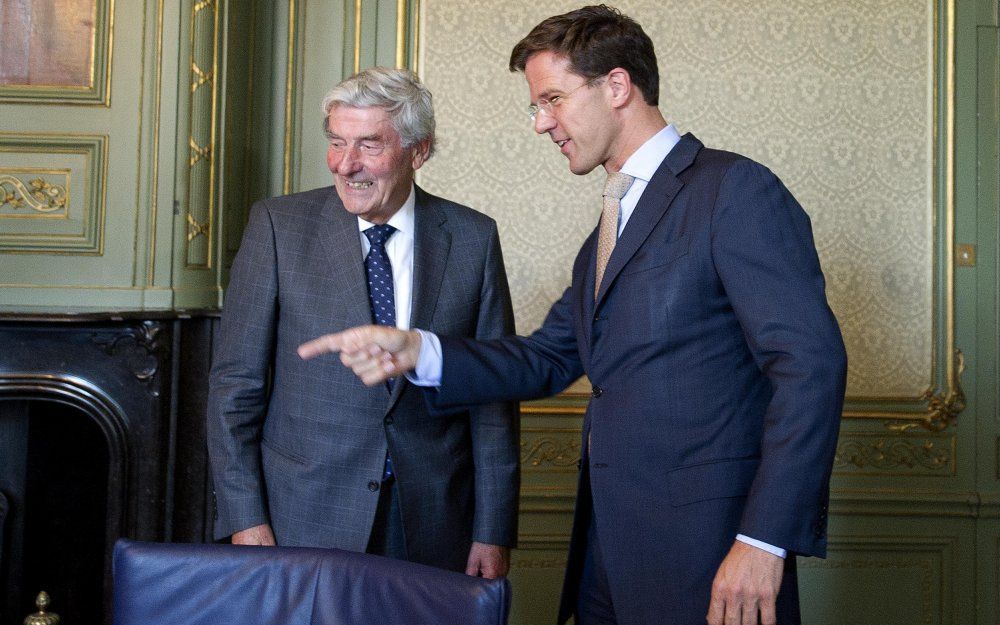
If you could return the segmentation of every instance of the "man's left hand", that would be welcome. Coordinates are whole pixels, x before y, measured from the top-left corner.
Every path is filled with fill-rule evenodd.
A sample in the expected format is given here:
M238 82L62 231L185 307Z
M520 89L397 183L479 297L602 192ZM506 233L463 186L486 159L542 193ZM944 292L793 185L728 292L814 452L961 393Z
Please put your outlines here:
M781 557L740 541L736 541L720 566L712 585L711 599L707 619L708 625L776 625L775 604L783 573L784 561Z
M505 576L508 572L510 559L510 547L474 542L471 547L467 563L466 574L472 576L476 576L491 579Z

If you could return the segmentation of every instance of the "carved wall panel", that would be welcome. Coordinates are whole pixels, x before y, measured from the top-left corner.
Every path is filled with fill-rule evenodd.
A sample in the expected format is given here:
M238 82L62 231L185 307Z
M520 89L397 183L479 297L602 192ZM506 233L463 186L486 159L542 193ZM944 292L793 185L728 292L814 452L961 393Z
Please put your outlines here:
M803 622L827 625L850 623L854 625L880 625L884 623L907 623L925 625L953 622L949 614L948 578L953 572L958 546L954 539L943 537L906 536L892 537L887 536L841 537L831 536L828 559L798 558L799 580L801 593L811 599L802 606ZM877 597L877 601L844 601L845 597Z
M190 94L189 98L190 124L188 171L188 189L186 223L186 263L188 267L207 268L212 266L215 215L217 151L216 138L218 45L219 5L216 0L196 0L191 8L190 76Z
M954 476L956 472L956 452L957 440L954 434L903 434L842 432L834 461L834 471L838 474L865 475L875 476L886 475Z
M50 252L80 254L101 254L103 240L105 204L105 183L107 168L107 137L96 135L37 135L0 133L0 252Z

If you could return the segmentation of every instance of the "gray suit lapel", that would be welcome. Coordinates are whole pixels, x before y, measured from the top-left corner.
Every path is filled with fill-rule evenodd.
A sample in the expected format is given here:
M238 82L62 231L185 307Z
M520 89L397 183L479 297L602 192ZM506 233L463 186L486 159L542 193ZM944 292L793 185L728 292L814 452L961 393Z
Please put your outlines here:
M348 326L372 324L371 308L368 300L367 279L365 275L357 217L346 211L335 189L331 189L330 197L325 203L321 212L322 220L319 236L326 254L325 261L329 269L329 274L335 285L335 294L331 294L331 310L340 310L344 315Z
M598 306L619 273L639 249L666 212L684 183L677 176L692 163L702 145L694 136L688 132L671 151L652 177L622 233L610 257L597 298Z
M416 192L413 283L413 304L411 314L411 327L425 329L429 328L432 322L446 267L451 245L451 233L445 226L446 216L437 206L433 198L417 187Z
M433 198L416 186L414 226L413 275L412 302L410 324L411 328L430 329L442 284L451 244L451 232L444 227L446 216L437 206ZM402 377L395 382L390 398L388 410L392 409L408 382Z

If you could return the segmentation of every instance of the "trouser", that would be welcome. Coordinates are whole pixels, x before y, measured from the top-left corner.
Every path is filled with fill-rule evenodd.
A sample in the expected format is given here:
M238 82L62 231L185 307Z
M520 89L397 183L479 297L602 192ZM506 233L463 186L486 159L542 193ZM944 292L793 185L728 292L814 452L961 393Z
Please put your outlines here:
M398 489L393 475L387 475L380 485L379 500L366 553L385 556L406 561L407 557L401 512L399 502Z
M584 562L580 578L576 609L576 625L617 625L617 620L615 614L602 553L597 531L595 514L591 506L589 515Z

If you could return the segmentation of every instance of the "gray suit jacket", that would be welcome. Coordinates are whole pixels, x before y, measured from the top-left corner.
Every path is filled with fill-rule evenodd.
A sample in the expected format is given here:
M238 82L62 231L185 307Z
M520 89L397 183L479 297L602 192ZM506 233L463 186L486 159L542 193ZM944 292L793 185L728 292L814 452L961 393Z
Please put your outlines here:
M422 393L402 379L390 393L385 386L367 388L333 355L305 362L296 354L297 345L321 335L372 322L356 216L346 211L333 187L261 201L254 206L232 274L211 374L208 419L208 440L217 501L216 536L221 538L257 524L270 523L279 544L365 550L372 525L387 446L394 460L409 560L462 571L472 541L511 546L515 545L519 478L517 413L515 404L493 404L446 417L429 417ZM416 189L412 325L444 334L481 338L496 337L513 332L513 315L495 221L477 212Z

